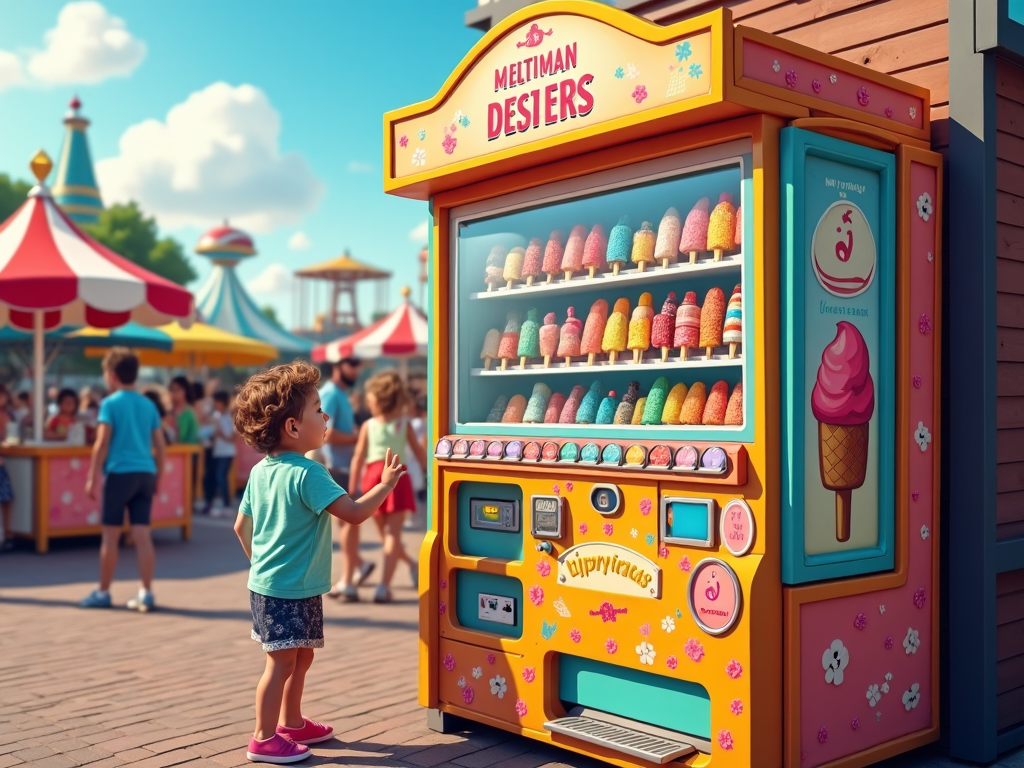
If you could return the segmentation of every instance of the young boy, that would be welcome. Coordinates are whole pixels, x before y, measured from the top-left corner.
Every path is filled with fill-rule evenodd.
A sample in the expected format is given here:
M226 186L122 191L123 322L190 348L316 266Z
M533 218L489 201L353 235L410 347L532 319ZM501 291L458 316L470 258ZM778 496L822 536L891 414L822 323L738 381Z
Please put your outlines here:
M102 538L100 554L100 586L79 603L84 608L108 608L112 605L109 590L117 564L119 538L127 511L136 551L141 584L137 597L128 601L128 608L142 612L153 610L155 603L151 588L155 556L150 530L150 519L153 497L157 493L165 461L165 443L157 410L150 400L134 389L139 367L138 359L129 348L115 347L108 351L102 362L104 378L110 395L101 402L98 418L98 428L85 490L88 497L94 500L101 481L101 472L106 474L102 497Z
M207 502L211 516L218 517L223 513L223 507L230 507L228 476L236 453L235 438L236 434L232 417L230 413L230 394L222 390L213 394L213 412L210 418L213 439L211 461L208 471L212 474L212 482L207 492Z
M320 463L304 457L308 452L321 450L325 440L327 416L323 413L317 387L319 371L305 362L276 366L249 379L236 396L234 426L246 443L267 456L251 471L234 528L251 563L248 585L253 623L251 636L267 654L266 665L256 693L256 724L247 753L249 761L281 764L301 761L310 755L308 744L324 741L333 737L333 728L302 717L301 704L305 676L312 663L315 650L324 646L322 596L331 589L331 516L356 525L373 515L406 472L389 449L379 483L358 500L352 500Z

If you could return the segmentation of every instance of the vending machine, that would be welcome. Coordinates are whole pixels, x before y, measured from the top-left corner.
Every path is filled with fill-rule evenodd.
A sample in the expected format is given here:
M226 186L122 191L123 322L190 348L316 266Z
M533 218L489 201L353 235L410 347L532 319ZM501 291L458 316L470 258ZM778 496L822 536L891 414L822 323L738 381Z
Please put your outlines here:
M597 3L564 1L532 4L497 25L473 48L432 99L385 115L385 191L428 201L431 213L430 518L420 562L420 700L437 729L464 718L625 766L862 766L938 738L938 466L941 157L929 151L929 97L924 89L751 29L735 27L726 8L665 28Z

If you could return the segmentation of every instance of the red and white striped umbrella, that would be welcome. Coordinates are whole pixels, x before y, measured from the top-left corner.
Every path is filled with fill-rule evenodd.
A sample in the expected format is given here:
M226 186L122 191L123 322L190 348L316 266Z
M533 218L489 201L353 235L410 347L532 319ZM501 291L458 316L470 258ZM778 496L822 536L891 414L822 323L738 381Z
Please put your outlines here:
M311 355L313 362L336 362L348 357L355 357L360 359L426 357L428 341L428 326L426 317L406 300L392 313L368 327L351 335L329 343L316 346Z

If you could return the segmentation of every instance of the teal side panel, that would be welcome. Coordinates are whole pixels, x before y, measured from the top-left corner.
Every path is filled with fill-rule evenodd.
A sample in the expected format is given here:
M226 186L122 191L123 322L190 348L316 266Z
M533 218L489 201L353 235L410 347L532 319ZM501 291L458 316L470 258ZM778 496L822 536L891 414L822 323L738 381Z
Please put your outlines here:
M461 626L468 629L492 633L518 639L522 636L523 587L520 581L510 577L473 571L457 570L455 577L456 601L456 618ZM478 596L481 593L514 598L516 606L514 625L506 625L495 622L481 620L478 615Z
M580 705L706 739L711 738L710 696L704 687L698 684L589 659L564 654L559 656L559 696L565 706Z
M523 560L523 525L525 520L522 489L517 485L500 483L462 482L457 487L457 534L459 551L465 555L512 560ZM472 498L508 501L518 501L520 510L520 533L514 533L483 529L473 529L470 524L471 517L470 502Z

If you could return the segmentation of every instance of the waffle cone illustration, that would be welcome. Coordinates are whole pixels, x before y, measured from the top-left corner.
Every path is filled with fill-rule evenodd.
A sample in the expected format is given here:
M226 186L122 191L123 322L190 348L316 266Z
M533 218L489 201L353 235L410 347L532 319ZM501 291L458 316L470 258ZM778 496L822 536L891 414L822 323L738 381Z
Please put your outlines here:
M874 407L873 383L869 372L870 358L866 343L857 328L850 323L843 321L837 323L837 337L824 349L811 399L812 413L819 423L818 436L819 467L822 485L836 494L835 517L837 542L850 540L852 520L852 492L864 484L868 465L869 423Z

